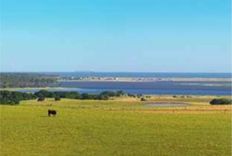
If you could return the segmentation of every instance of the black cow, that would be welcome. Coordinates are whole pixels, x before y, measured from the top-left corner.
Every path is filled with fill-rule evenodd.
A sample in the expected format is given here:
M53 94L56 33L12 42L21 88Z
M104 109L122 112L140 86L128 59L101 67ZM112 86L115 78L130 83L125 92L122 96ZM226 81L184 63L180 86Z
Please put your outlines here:
M49 108L48 113L49 118L51 115L56 116L57 113L56 110L50 110Z

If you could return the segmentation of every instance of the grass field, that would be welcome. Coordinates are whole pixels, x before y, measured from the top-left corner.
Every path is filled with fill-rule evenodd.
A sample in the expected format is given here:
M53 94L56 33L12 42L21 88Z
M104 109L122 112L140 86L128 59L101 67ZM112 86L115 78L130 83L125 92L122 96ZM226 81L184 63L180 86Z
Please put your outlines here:
M137 100L126 99L120 99L105 101L91 101L69 100L62 99L61 101L56 102L51 99L44 102L30 101L23 101L19 106L0 106L1 110L0 120L1 142L0 156L78 156L76 155L84 156L88 155L95 156L97 155L102 156L104 155L109 156L113 155L124 156L148 156L152 155L173 156L203 156L208 155L227 156L231 155L231 106L210 106L208 103L209 97L204 97L200 100L196 98L187 99L187 102L193 105L186 107L160 108L146 107L147 102L143 103ZM171 99L171 97L154 97L150 101L178 101L178 99ZM47 112L48 108L57 110L59 114L55 117L48 117Z

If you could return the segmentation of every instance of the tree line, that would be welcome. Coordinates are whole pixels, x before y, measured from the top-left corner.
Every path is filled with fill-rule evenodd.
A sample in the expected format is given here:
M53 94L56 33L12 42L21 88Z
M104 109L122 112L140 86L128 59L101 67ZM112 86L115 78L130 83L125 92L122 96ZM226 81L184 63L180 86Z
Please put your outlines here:
M19 104L21 100L29 100L38 98L33 94L31 93L26 93L11 91L0 91L0 104L8 104L12 105Z
M230 99L222 98L220 99L214 99L210 101L210 104L213 105L228 105L232 104L232 100Z
M61 98L75 99L86 100L107 100L113 97L127 96L141 98L141 101L146 101L146 99L140 94L137 95L131 94L126 93L122 91L105 91L98 94L81 93L77 92L60 92L62 91L57 92L53 92L45 90L40 90L40 91L33 93L27 93L12 91L0 91L0 104L6 104L15 105L20 103L20 101L25 100L29 100L36 99L39 101L44 101L46 97L47 98L55 98L53 99L57 101L61 100ZM212 99L210 102L211 105L227 105L232 104L232 99L220 98L218 99Z
M75 99L88 100L86 99L99 100L107 100L111 97L118 97L122 96L127 95L125 92L121 91L115 91L117 92L109 91L105 91L98 94L81 93L77 92L53 92L45 90L40 90L40 91L33 93L25 93L13 91L0 91L0 104L9 104L13 105L18 104L21 102L19 101L26 100L36 99L39 101L44 101L46 97L47 98L53 98L57 101L61 99L62 98Z
M57 78L55 75L51 75L32 73L0 73L0 88L12 88L35 87L44 87L53 86L57 85Z
M39 98L61 98L76 99L80 99L85 100L85 99L102 100L107 100L111 97L119 97L125 95L126 95L126 93L122 91L115 91L117 92L111 91L105 91L98 94L81 93L77 92L60 92L62 91L56 92L52 92L45 90L41 90L33 94Z

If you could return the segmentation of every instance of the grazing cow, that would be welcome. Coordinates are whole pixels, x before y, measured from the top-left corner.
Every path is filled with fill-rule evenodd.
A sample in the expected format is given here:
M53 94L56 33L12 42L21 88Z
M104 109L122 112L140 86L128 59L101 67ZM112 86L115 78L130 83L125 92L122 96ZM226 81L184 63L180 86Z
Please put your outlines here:
M50 110L49 108L48 113L49 118L51 115L56 116L57 113L56 110Z

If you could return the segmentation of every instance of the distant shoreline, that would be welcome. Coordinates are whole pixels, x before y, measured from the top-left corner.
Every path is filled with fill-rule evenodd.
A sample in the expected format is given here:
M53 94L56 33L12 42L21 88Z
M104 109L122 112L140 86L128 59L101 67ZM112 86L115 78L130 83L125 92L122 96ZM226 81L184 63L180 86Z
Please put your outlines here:
M181 97L185 98L188 97L186 98L202 97L220 97L229 98L232 96L228 95L212 95L208 94L204 95L190 94L143 94L144 96L159 97L174 97L172 96ZM30 88L26 87L28 88L0 88L0 91L17 91L15 92L19 91L20 92L22 90L28 90L25 92L29 91L28 92L35 90L39 91L40 90L57 91L70 91L69 89L71 88L55 87L51 87L35 88ZM95 94L97 93L92 93Z
M147 77L143 78L145 77L82 77L84 78L74 79L76 78L70 79L61 79L57 81L60 82L168 82L172 81L173 82L232 82L232 79L230 78L194 78L163 78Z

